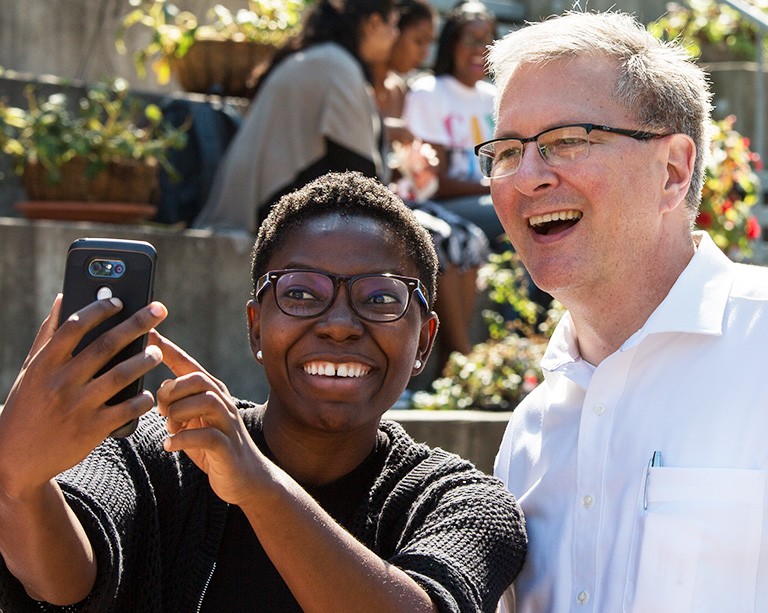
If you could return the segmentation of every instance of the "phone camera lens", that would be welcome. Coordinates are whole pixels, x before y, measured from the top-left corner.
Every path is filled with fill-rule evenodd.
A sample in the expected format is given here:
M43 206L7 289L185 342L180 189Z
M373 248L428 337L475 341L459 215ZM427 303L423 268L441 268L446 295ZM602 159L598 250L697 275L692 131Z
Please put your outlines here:
M89 265L89 273L94 276L98 276L102 273L103 267L101 262L97 260L93 260Z
M125 269L124 270L124 266L121 262L117 262L114 267L114 273L119 276L123 274Z

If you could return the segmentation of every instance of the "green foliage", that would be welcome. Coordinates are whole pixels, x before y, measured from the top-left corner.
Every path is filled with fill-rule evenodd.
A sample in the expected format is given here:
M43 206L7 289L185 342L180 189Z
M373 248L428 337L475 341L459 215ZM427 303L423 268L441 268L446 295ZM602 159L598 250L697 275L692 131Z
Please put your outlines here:
M260 43L277 47L299 31L301 16L306 0L248 0L247 8L233 12L222 5L216 5L207 13L203 22L191 12L183 11L167 0L130 0L130 4L135 7L122 20L116 39L116 46L121 53L126 53L125 36L127 30L135 26L142 28L150 34L149 42L133 54L138 75L143 78L149 66L161 84L169 83L171 74L171 57L182 58L197 40L230 40Z
M539 364L552 331L564 311L558 303L553 303L548 311L529 299L528 279L518 255L510 249L501 254L493 254L479 272L479 284L495 304L511 306L521 317L510 321L506 320L496 311L486 309L484 316L489 328L489 340L474 347L467 356L456 352L452 354L440 378L432 383L432 392L417 391L413 397L413 407L417 409L462 409L511 410L543 379Z
M756 43L757 31L755 27L735 10L724 4L711 0L688 0L684 3L670 2L667 6L667 13L656 21L648 25L648 30L658 38L668 40L679 38L694 57L699 57L704 49L708 47L728 51L737 60L754 60L756 56ZM768 0L747 0L747 3L764 12L768 12Z
M186 125L178 129L163 121L162 110L155 104L143 105L130 96L125 80L116 80L110 83L98 83L90 87L78 102L77 111L73 111L66 95L61 93L54 94L45 99L36 98L32 84L26 88L28 109L12 107L0 101L0 150L11 157L17 174L21 174L26 164L37 162L44 166L52 183L60 182L60 166L77 156L88 159L87 173L90 178L99 173L108 162L140 162L161 164L172 176L174 171L167 159L168 148L182 148L186 142Z

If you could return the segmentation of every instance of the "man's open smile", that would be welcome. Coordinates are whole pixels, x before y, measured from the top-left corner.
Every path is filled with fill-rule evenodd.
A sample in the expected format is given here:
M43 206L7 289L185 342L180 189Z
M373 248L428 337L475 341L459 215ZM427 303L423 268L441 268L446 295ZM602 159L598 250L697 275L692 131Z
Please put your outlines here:
M537 234L546 235L557 233L574 225L579 221L582 216L582 212L575 210L563 210L530 217L528 221L529 225Z

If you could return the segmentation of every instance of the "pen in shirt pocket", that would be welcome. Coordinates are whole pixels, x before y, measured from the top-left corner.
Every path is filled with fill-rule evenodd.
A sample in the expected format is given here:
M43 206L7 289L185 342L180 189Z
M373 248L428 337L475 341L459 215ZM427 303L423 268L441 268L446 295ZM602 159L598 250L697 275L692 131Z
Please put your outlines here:
M661 451L654 451L648 463L646 470L644 487L643 500L643 509L647 511L648 502L647 498L648 492L648 483L650 472L650 468L655 467L663 467L662 456Z

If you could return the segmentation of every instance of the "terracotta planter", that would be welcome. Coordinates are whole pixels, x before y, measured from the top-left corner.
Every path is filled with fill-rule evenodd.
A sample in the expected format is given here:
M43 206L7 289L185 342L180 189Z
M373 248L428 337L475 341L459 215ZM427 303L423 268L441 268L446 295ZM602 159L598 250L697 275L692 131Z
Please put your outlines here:
M180 58L172 58L171 63L172 71L178 82L186 91L207 94L216 93L227 96L246 96L248 91L247 83L252 72L257 66L267 61L274 55L276 48L272 46L253 42L228 40L198 40L191 46L186 54Z
M157 214L157 206L149 204L109 202L46 201L25 201L16 203L15 207L26 219L36 219L117 223L138 223L153 219Z
M41 219L122 223L134 223L153 219L157 213L157 207L154 203L159 190L157 165L127 164L110 164L92 180L86 177L87 162L81 158L75 158L61 168L62 180L58 183L51 183L45 168L38 163L28 164L21 178L30 200L16 203L16 209L28 219Z
M37 162L26 165L22 178L29 200L78 201L150 203L154 201L159 188L157 165L109 163L104 170L90 180L86 175L87 163L84 158L74 158L61 167L62 179L59 183L52 183L45 168Z

